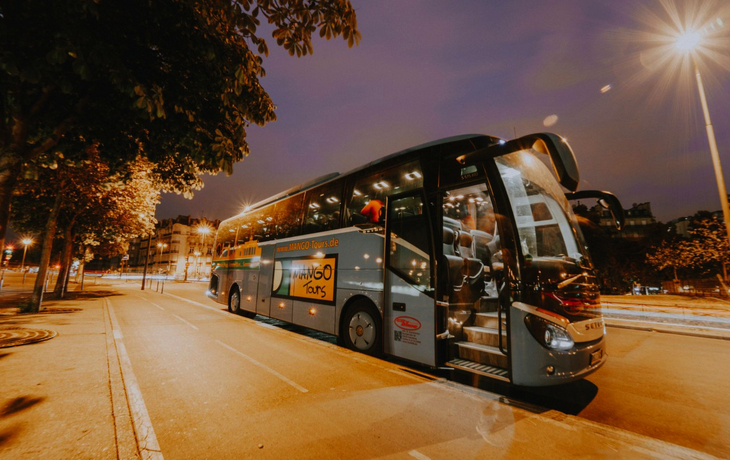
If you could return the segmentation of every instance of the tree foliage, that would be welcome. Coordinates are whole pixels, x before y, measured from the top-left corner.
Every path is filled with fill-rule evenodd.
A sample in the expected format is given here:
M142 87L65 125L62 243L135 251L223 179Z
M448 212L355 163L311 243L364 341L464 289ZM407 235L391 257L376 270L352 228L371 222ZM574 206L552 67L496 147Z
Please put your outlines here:
M350 47L360 41L355 12L348 0L241 0L237 1L181 0L167 2L94 0L12 1L0 3L0 244L4 240L12 191L25 167L32 177L40 167L78 161L74 142L66 142L69 134L95 144L101 157L113 172L141 156L153 164L153 172L161 178L165 189L187 194L200 185L199 172L232 172L233 164L249 154L245 128L252 123L262 125L275 119L275 105L258 80L265 75L262 58L268 54L268 44L258 31L263 21L269 24L274 39L292 55L300 56L312 53L312 34L318 30L321 38L343 37Z
M149 161L139 158L122 170L110 174L110 168L99 159L94 145L84 149L88 159L79 166L61 166L57 168L43 168L37 181L29 179L21 182L13 207L15 227L23 231L42 235L41 261L36 289L41 289L52 250L54 238L58 238L61 247L60 268L56 292L62 296L71 259L76 252L86 252L88 247L97 247L105 249L103 255L116 255L126 250L126 240L153 229L154 212L159 196L159 181L151 171ZM37 308L36 299L40 299L39 295L33 298L33 308Z

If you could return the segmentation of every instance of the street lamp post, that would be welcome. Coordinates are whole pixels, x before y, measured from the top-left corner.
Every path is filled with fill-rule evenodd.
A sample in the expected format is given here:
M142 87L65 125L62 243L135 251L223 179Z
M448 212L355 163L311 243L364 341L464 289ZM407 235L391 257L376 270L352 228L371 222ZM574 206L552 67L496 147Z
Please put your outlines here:
M21 265L21 273L23 272L24 268L24 263L26 256L28 246L33 244L33 240L30 238L25 238L21 240L21 241L24 247L23 255Z
M199 279L199 272L200 258L201 252L196 250L194 253L194 254L196 257L195 271L195 275L196 279Z
M201 235L202 239L203 267L205 267L205 263L207 258L207 249L205 245L206 236L212 231L210 227L206 224L202 224L197 227L196 231Z
M158 260L158 265L161 265L162 254L165 247L169 246L165 243L157 243L157 248L158 246L160 253L159 251Z
M730 206L728 202L728 197L720 160L719 153L713 126L711 120L703 83L697 62L693 53L702 41L702 35L696 31L688 31L676 38L675 46L678 51L690 54L692 59L701 103L704 117L707 136L721 204L726 231L728 247L730 247ZM723 268L725 272L725 264L723 261ZM728 279L726 273L724 278Z

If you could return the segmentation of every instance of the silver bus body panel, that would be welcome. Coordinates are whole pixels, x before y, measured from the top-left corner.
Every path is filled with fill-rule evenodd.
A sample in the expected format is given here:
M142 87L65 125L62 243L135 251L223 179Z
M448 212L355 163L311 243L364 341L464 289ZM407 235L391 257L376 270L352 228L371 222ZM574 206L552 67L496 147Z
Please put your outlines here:
M517 385L536 386L546 386L566 383L584 378L599 369L605 362L607 358L605 351L605 336L591 342L576 343L570 350L549 350L537 342L525 325L525 319L528 313L526 308L516 308L513 304L510 311L510 349L512 368L512 383ZM591 365L591 355L601 350L601 359ZM553 366L554 370L552 374L547 371L548 366Z

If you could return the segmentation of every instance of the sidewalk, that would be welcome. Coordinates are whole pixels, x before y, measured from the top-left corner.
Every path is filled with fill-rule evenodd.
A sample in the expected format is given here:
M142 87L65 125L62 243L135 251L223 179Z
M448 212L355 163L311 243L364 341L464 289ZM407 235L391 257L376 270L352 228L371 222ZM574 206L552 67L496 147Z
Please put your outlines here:
M44 311L37 314L17 314L16 306L20 300L28 297L32 283L27 280L25 286L8 281L7 274L0 298L0 332L0 344L12 344L12 335L29 330L52 331L57 335L39 343L0 348L0 373L2 380L0 387L0 458L7 459L74 459L97 458L102 459L139 458L125 397L119 367L102 300L106 296L115 294L98 288L81 293L73 292L63 301L43 300Z

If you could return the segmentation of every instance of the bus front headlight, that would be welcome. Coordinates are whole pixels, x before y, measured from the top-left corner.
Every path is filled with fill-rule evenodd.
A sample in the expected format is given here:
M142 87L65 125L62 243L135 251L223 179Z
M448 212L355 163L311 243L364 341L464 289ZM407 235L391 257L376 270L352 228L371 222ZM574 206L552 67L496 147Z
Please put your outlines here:
M574 342L566 329L556 324L534 315L527 315L525 318L525 323L528 329L536 340L543 346L550 349L561 350L568 350L574 346Z

